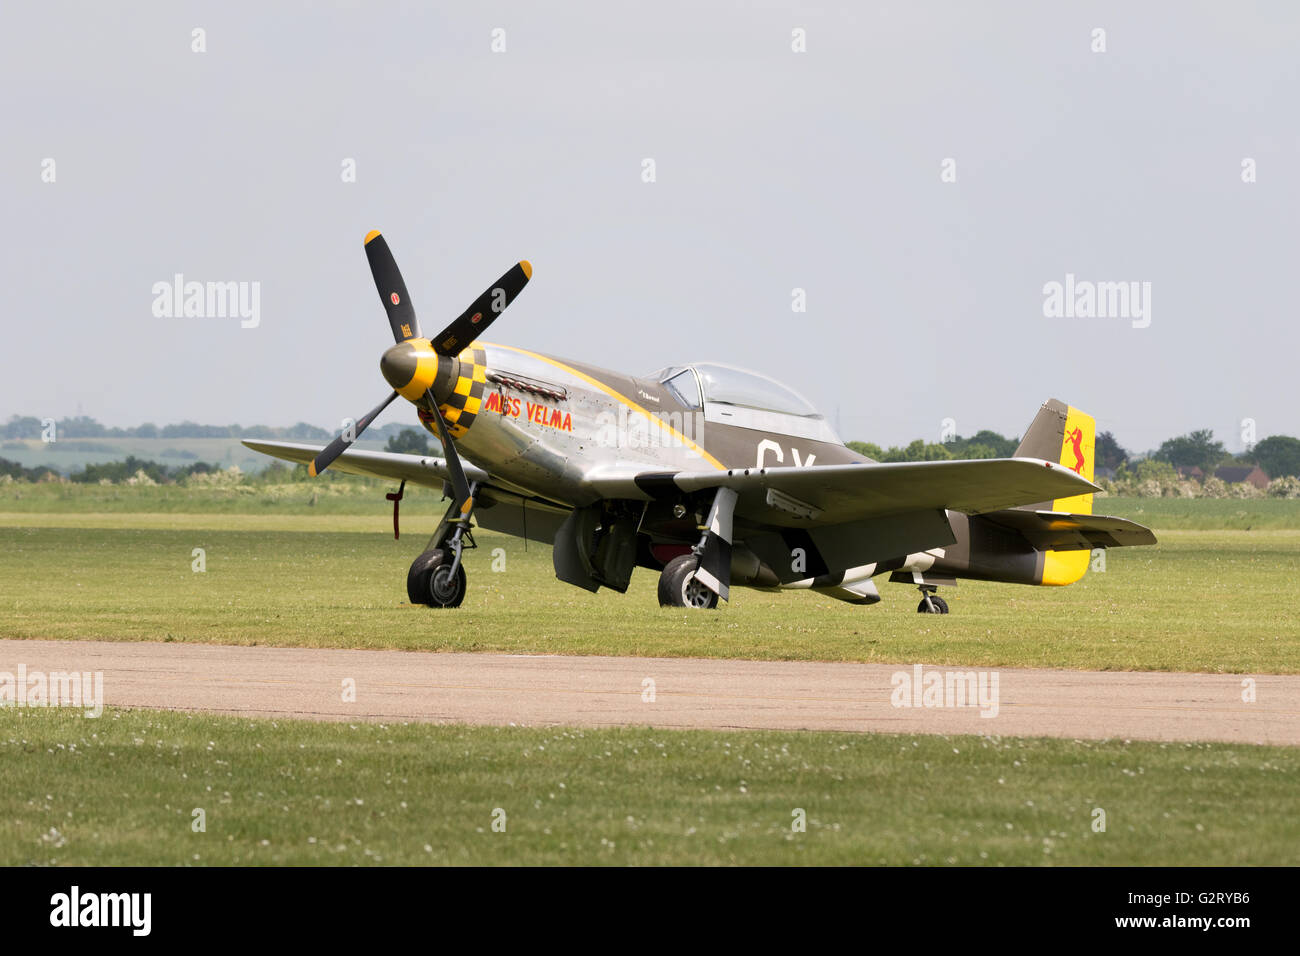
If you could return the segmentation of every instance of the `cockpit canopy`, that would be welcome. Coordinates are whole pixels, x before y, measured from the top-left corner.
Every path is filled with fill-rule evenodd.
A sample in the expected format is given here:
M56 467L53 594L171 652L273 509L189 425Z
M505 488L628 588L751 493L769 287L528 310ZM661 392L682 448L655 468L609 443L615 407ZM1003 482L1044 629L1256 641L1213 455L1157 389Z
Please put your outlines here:
M648 376L689 408L702 410L704 421L753 430L840 444L835 432L810 402L787 386L758 373L718 363L698 363L691 366L676 366L665 368Z
M665 368L648 377L665 386L687 407L700 407L702 402L717 403L814 419L822 418L813 405L787 386L756 372L716 363L699 363L689 367L677 366Z

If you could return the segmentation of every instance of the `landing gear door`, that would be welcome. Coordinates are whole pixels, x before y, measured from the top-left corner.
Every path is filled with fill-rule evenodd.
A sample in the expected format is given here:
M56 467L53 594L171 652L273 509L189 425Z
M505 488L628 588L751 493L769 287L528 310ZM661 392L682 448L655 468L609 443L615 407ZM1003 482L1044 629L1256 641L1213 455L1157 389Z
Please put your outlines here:
M574 510L557 532L553 547L553 560L556 576L560 580L593 592L603 585L622 593L626 591L636 564L637 528L640 516L617 502L605 502Z
M560 580L595 593L601 584L596 580L589 556L589 550L599 524L599 506L576 509L572 512L557 531L553 545L553 563L556 577Z

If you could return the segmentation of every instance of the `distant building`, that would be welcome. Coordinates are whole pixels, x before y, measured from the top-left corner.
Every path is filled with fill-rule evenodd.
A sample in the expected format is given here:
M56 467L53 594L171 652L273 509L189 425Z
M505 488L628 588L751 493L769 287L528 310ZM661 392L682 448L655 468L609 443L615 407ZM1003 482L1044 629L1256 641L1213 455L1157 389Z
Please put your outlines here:
M1228 484L1234 484L1244 482L1249 483L1257 488L1266 489L1269 483L1269 478L1265 472L1257 466L1222 466L1214 472L1214 476Z
M1199 481L1203 480L1204 476L1204 471L1197 466L1177 466L1175 469L1180 478Z

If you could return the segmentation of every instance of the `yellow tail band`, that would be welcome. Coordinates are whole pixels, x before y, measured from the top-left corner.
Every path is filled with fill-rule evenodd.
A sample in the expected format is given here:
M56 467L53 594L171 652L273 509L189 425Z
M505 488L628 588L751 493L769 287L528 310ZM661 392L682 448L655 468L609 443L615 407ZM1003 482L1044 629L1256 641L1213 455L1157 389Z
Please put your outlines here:
M1094 479L1095 418L1070 405L1065 424L1059 463L1090 481ZM1091 555L1088 550L1062 551L1045 551L1042 584L1057 586L1068 585L1078 580L1086 573ZM1053 511L1079 514L1092 514L1093 494L1088 493L1053 501Z

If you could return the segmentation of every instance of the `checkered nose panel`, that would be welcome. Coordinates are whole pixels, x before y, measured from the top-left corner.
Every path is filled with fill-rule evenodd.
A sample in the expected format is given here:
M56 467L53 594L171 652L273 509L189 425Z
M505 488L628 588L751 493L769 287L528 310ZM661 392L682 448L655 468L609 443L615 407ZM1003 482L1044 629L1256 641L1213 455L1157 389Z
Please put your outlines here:
M486 381L486 356L485 349L472 345L459 354L460 376L449 399L439 407L447 426L449 435L454 439L461 439L472 425L480 409ZM427 416L421 412L421 420Z

